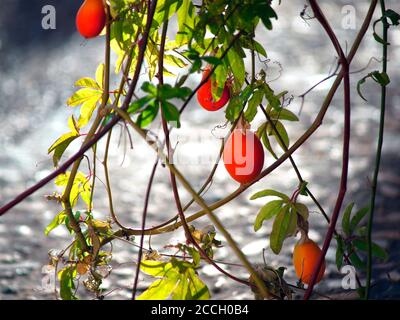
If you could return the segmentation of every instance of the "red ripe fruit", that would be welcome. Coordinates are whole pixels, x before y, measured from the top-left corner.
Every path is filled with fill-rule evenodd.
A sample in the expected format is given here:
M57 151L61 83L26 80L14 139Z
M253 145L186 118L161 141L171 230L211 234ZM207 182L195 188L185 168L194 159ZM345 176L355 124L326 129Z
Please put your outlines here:
M103 0L85 0L78 12L76 18L76 25L79 32L82 36L88 39L96 37L100 34L104 27L106 23L106 15Z
M264 164L264 149L258 137L250 130L236 129L230 136L227 141L224 148L223 157L224 164L226 169L233 179L242 184L245 184L250 182L260 174Z
M207 81L207 82L203 84L197 92L198 101L203 108L209 111L216 111L222 108L229 101L230 97L230 90L226 82L222 94L218 101L215 101L212 95L212 88L216 84L211 82L211 76ZM202 81L210 74L211 68L207 67L203 73Z

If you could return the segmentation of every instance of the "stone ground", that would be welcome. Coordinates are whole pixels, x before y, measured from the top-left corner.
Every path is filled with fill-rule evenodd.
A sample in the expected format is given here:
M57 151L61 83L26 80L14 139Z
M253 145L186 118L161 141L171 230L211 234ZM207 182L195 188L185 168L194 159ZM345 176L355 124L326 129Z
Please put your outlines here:
M0 91L0 204L4 203L52 170L51 161L47 155L47 148L61 133L66 132L66 118L73 111L65 109L65 101L73 90L72 83L80 77L92 75L102 59L102 40L84 42L74 33L73 16L77 5L54 4L61 15L57 31L44 31L40 29L40 9L44 1L32 0L29 9L22 5L22 1L2 0L8 3L0 13L0 70L1 74ZM59 209L44 199L44 195L51 193L56 189L49 184L0 219L0 299L52 299L53 295L40 289L44 275L42 267L47 263L47 252L52 249L62 249L68 244L69 236L61 227L46 238L42 231ZM266 45L270 61L257 64L266 69L271 80L281 76L270 84L277 91L287 89L295 98L289 108L296 113L300 112L301 100L298 96L329 73L334 63L334 50L315 21L304 22L298 16L305 3L297 0L276 7L280 20L274 24L274 32L258 31L258 39ZM400 66L400 30L392 29L390 35L390 76L393 84L389 87L384 150L374 228L374 240L386 248L390 255L388 262L375 264L373 297L379 299L400 298L400 209L399 205L400 187L399 151L400 147L400 98L398 70ZM253 263L263 263L263 248L268 265L288 267L286 281L295 283L294 271L291 265L291 253L295 239L286 240L282 254L276 257L269 248L268 237L271 227L268 223L256 234L251 227L262 201L249 201L250 195L259 190L273 188L289 194L296 188L296 179L289 163L285 163L277 170L239 197L215 212L220 218ZM341 142L343 109L340 89L319 130L294 156L304 177L327 212L331 212L337 193L341 162ZM366 71L352 75L352 123L351 154L349 184L345 204L355 201L358 209L368 203L370 191L369 180L373 169L379 114L379 98L377 87L370 82L363 89L369 102L364 102L355 92L356 83L364 74L381 67L373 60ZM111 151L110 163L116 209L123 223L135 227L139 225L146 184L154 158L152 152L134 135L134 149L130 150L125 136L118 148L119 128L114 133L115 146ZM212 166L205 159L213 159L217 153L219 129L214 128L224 123L224 112L206 113L193 101L182 119L183 126L179 134L188 133L208 144L200 148L198 140L179 145L177 150L178 166L196 188L200 187ZM115 242L113 250L113 270L103 287L110 292L108 299L129 299L137 248L124 242ZM154 184L149 212L149 225L159 224L175 214L175 210L166 169L160 167ZM222 277L212 266L205 266L199 273L211 290L213 299L251 299L252 295L247 288ZM357 29L361 24L369 1L320 1L343 44L351 43L356 34L356 30L344 30L341 26L343 4L356 3ZM300 114L300 122L288 125L291 140L295 141L312 122L331 83L327 81L308 95ZM336 298L350 298L355 296L341 287L342 275L337 271L334 261L335 251L334 243L327 256L327 277L316 287L319 293ZM218 200L237 188L220 165L210 190L203 196L208 204ZM380 58L380 50L369 31L351 70L364 68L372 57ZM327 229L325 221L311 202L305 198L311 209L311 237L321 245ZM152 238L151 246L162 251L165 244L173 244L183 239L183 233L179 232ZM98 183L96 198L96 214L100 217L107 216L107 199L102 184ZM215 258L230 262L237 262L224 240L220 237L225 246L217 251ZM240 277L247 277L242 267L223 266ZM400 7L396 0L386 1L392 9L399 11ZM208 225L207 218L202 218L194 224L200 227ZM151 279L141 275L142 282L140 289L144 289ZM9 18L16 12L20 12L16 21ZM182 190L182 199L188 201L188 195ZM272 157L267 157L267 165L273 162ZM89 295L82 292L84 298L91 299ZM194 85L199 79L192 79Z

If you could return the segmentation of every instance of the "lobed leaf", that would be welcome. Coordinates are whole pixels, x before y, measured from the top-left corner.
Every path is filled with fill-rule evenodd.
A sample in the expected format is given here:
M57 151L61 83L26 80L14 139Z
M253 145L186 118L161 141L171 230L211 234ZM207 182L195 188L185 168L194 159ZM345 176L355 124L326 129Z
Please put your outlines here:
M256 232L261 228L264 221L273 218L281 209L284 202L281 200L275 200L268 203L261 208L256 218L254 225L254 231Z
M267 190L260 191L251 196L250 200L254 200L259 198L269 196L273 196L281 198L284 202L289 202L290 200L290 198L286 195L280 192L270 189L265 189Z

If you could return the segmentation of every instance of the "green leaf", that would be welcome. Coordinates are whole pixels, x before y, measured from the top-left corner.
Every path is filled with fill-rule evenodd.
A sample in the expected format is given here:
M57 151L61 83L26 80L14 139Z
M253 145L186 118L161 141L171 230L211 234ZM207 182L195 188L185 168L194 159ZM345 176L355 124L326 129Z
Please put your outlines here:
M290 206L290 210L289 215L290 213L291 217L287 232L287 237L295 235L297 230L297 223L298 217L296 209L294 205L292 203Z
M280 111L281 109L281 103L278 97L276 96L275 95L273 90L266 84L264 84L263 87L264 93L266 98L269 103L270 106L277 111Z
M150 102L153 101L154 103L154 98L150 96L146 96L144 97L139 99L130 104L130 105L127 110L128 113L131 114L136 112L141 109Z
M192 93L191 89L187 87L173 87L168 84L164 84L166 85L159 86L158 89L158 98L163 101L172 99L177 98L184 100L186 98Z
M400 14L390 9L389 9L385 11L384 17L390 18L392 25L396 26L400 24Z
M361 221L369 211L369 207L365 207L356 212L352 218L350 222L349 228L351 233L353 233L356 228Z
M198 267L200 264L201 260L201 256L199 252L195 248L186 246L187 247L185 247L188 252L192 257L193 259L193 263L194 267Z
M209 64L214 65L212 66L217 66L221 64L221 60L217 57L213 56L205 56L200 58Z
M176 38L176 43L179 47L187 43L188 43L189 39L190 29L193 29L195 26L195 11L192 2L189 0L182 0L178 12L177 10L178 22L178 32Z
M387 86L389 83L390 85L390 79L387 73L383 72L375 71L371 73L373 80L380 84L382 86Z
M361 90L361 86L365 83L368 78L371 78L376 82L382 86L386 86L390 83L390 79L386 72L373 71L358 81L357 86L357 91L359 95L363 100L367 101L367 99L362 95Z
M244 83L245 79L245 68L244 61L236 51L233 47L228 51L227 56L227 58L232 71L235 79L235 83L237 84L237 88L240 89ZM223 49L226 50L226 48Z
M222 64L220 64L215 70L211 77L211 81L212 85L211 85L213 100L217 101L221 98L223 91L226 85L227 75L228 77L228 71L226 67Z
M272 110L270 113L270 115L271 119L276 120L282 120L295 121L299 121L299 119L294 113L287 109L282 108L282 109L278 111L276 110Z
M73 280L75 271L70 267L67 267L63 269L58 273L58 276L60 280L60 295L63 300L77 300L77 298L74 293L75 293L75 285Z
M338 271L340 271L343 265L343 257L345 253L345 244L343 240L340 236L336 236L337 245L336 256L336 264Z
M358 236L363 237L365 237L367 235L368 231L368 230L367 226L362 226L357 228L355 229L357 230L355 230Z
M262 141L264 145L266 148L275 159L278 159L277 155L275 153L272 148L269 138L266 132L265 130L265 132L262 136Z
M50 232L60 225L64 224L66 219L67 215L64 210L63 210L55 216L55 217L45 229L44 233L47 237L48 236Z
M233 123L239 116L241 112L243 105L239 96L235 96L231 98L225 112L226 114L226 119Z
M256 232L261 228L264 221L273 218L281 209L284 202L281 200L275 200L268 203L261 208L256 218L254 225L254 231Z
M137 120L137 124L142 128L144 128L146 127L153 122L153 120L157 117L159 109L158 103L155 100L154 102L149 104L147 108L140 114Z
M252 196L251 196L250 200L254 200L259 198L269 196L273 196L281 198L283 201L288 202L290 201L290 198L286 195L280 192L271 189L267 189L256 193Z
M372 243L371 246L372 251L372 255L383 260L383 261L387 261L389 257L389 256L385 249L375 243ZM366 241L364 240L356 239L352 241L352 244L359 250L364 252L368 252L368 245Z
M177 108L172 104L166 101L165 100L162 104L162 108L164 113L165 119L174 126L178 128L180 128L180 114Z
M278 18L275 12L268 3L265 3L265 8L260 8L260 9L258 13L263 23L268 30L272 30L272 24L271 19L273 18L278 19Z
M351 213L354 205L354 203L350 203L346 208L343 214L342 223L342 228L344 232L347 236L349 236L351 235L350 222Z
M253 121L257 113L257 110L263 99L264 93L262 90L256 90L253 94L248 103L248 106L244 114L245 119L249 122Z
M360 270L365 270L366 268L366 263L359 257L357 253L353 252L349 255L349 259L350 261L354 266L355 267Z
M147 81L143 83L141 88L144 92L148 93L154 98L158 97L157 96L158 91L157 87L150 82L147 82Z
M267 57L267 53L264 48L260 43L253 39L243 38L245 37L241 38L241 42L243 47L248 49L252 49L256 52L260 54L265 57Z
M288 134L285 128L281 122L279 121L274 122L275 127L276 131L275 131L270 123L267 124L267 131L270 136L274 136L276 140L283 150L285 150L289 147L289 143L290 143Z
M290 209L290 205L285 205L280 211L277 215L273 224L272 231L270 237L270 246L272 250L275 254L279 254L282 248L283 243L287 236L291 234L295 220L296 221L297 216Z
M309 216L309 211L306 205L305 205L301 203L296 203L295 205L296 211L303 219L307 221Z

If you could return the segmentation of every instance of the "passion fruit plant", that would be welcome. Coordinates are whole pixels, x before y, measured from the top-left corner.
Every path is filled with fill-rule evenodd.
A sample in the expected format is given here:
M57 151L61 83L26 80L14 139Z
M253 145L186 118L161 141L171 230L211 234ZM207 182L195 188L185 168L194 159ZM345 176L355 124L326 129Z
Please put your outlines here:
M344 212L342 224L343 234L335 230L346 191L349 156L350 118L350 65L369 26L378 1L372 0L363 24L348 54L344 53L335 33L315 0L308 0L312 13L306 14L320 23L338 55L336 78L311 126L294 143L290 143L286 128L287 124L300 119L288 108L288 92L275 92L264 70L256 70L255 56L267 57L267 50L256 38L255 30L261 25L271 33L277 17L270 1L261 0L201 1L179 0L86 0L77 14L77 30L86 38L98 37L104 28L105 60L97 68L95 76L82 78L75 82L76 91L67 101L68 106L80 109L79 118L72 116L68 119L69 130L49 147L56 170L0 209L2 215L53 179L56 185L63 188L63 193L55 192L47 198L59 203L60 209L45 231L46 235L62 224L70 231L72 239L69 246L50 259L60 284L54 293L63 299L77 299L76 287L81 283L98 298L105 298L102 283L111 271L112 244L115 240L136 244L139 249L132 292L132 299L209 299L211 293L196 271L207 262L227 277L249 287L258 299L291 299L292 287L304 288L303 283L308 285L303 298L309 299L315 284L323 279L326 253L334 235L337 241L337 265L339 269L345 263L367 272L366 285L357 277L360 295L368 298L371 281L372 256L386 259L386 252L371 241L375 194L383 136L386 86L390 83L387 72L387 34L390 26L399 24L400 15L391 10L386 10L384 0L380 1L382 17L374 23L374 37L383 47L383 70L370 73L360 81L357 89L361 96L362 84L370 77L382 86L381 122L376 164L370 205L352 215L353 203ZM214 166L200 190L195 190L173 161L170 132L180 128L180 117L195 94L201 107L208 111L215 111L225 107L226 118L230 125L229 137L221 148L218 159L222 159L228 172L240 185L234 192L214 203L206 203L202 195L211 183L218 164ZM294 264L299 283L291 286L284 279L284 267L275 269L270 266L256 267L248 260L215 212L276 169L286 160L290 160L299 182L290 196L271 188L255 193L251 198L275 197L261 208L254 221L256 233L266 221L274 219L269 243L273 252L279 254L286 239L301 232L301 238L294 250ZM122 225L114 209L108 164L108 156L113 128L121 122L131 127L158 154L146 190L141 226L137 228ZM310 190L292 156L319 127L339 86L344 83L344 120L342 174L335 207L329 216ZM160 162L169 169L173 197L176 203L177 215L157 226L146 229L147 211L154 177ZM106 140L103 162L105 177L104 181L109 200L109 220L100 220L94 211L95 193L99 142L106 135ZM172 232L184 228L186 241L175 246L177 254L169 255L153 249L149 251L144 248L144 236ZM310 197L329 224L322 249L308 237L309 208L301 202L300 197ZM250 275L246 280L224 270L214 258L214 253L222 243L215 238L218 231ZM137 297L139 270L155 278L153 283ZM81 141L80 150L62 163L63 154L74 140ZM213 228L199 230L190 223L206 214ZM202 71L202 80L194 89L186 85L188 77ZM159 120L165 137L152 136L150 126ZM251 124L259 111L266 119L253 134ZM181 201L178 181L193 199L184 206ZM118 87L110 88L112 69L120 80ZM174 40L166 37L171 24L178 31ZM201 207L200 211L186 215L194 201ZM275 157L275 162L264 169L264 157ZM116 66L112 68L110 60L112 49L117 55ZM81 164L85 158L90 162L89 171L84 172ZM174 86L164 82L164 77L176 77ZM359 256L358 251L367 252L367 263ZM252 64L247 68L244 60L249 55ZM383 36L376 30L380 22L383 26ZM368 214L368 226L359 225ZM172 72L177 68L181 70L179 77ZM138 91L139 79L142 84ZM142 74L145 65L147 72Z

